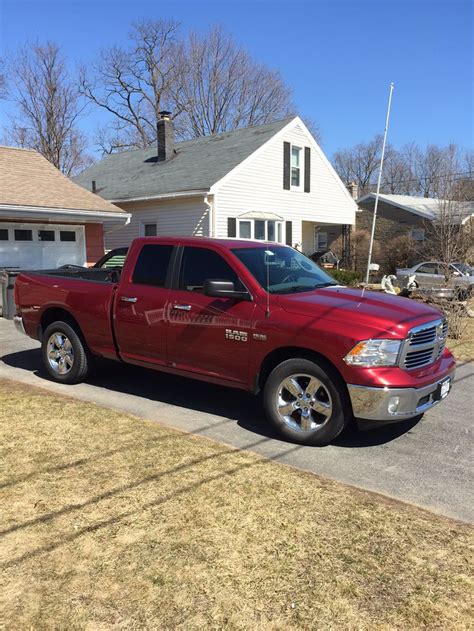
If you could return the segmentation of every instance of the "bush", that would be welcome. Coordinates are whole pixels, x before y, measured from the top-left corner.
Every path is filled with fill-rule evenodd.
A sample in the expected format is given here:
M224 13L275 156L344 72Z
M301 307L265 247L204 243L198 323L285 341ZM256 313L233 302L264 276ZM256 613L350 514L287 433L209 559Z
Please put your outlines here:
M326 271L338 282L345 285L352 286L356 286L362 279L362 274L359 272L350 270L338 269L328 269L324 271Z
M420 244L408 236L400 236L387 242L382 249L380 258L381 268L385 273L394 274L397 268L408 268L420 261Z

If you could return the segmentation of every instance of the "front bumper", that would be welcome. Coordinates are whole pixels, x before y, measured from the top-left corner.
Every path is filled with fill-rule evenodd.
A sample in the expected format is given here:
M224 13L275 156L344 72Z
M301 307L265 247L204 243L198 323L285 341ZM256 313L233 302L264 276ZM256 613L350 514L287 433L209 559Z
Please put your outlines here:
M421 388L391 388L387 387L381 388L348 384L348 388L355 418L373 421L390 422L411 418L423 413L443 400L451 390L454 377L454 371L447 376ZM443 384L449 380L449 389L447 393L442 392Z
M14 323L14 324L17 331L25 335L26 335L26 332L24 326L22 317L17 315L13 317Z

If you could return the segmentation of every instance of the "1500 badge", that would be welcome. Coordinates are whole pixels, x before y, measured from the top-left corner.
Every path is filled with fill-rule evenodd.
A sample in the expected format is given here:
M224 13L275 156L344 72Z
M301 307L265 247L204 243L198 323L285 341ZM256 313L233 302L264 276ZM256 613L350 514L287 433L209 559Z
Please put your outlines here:
M247 342L248 338L248 333L245 331L233 330L229 329L225 329L225 335L226 339L243 342Z

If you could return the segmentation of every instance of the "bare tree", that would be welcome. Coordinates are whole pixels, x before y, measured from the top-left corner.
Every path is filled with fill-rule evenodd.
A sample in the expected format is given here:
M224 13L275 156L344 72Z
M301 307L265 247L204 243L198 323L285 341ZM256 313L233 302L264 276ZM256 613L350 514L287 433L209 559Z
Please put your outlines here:
M201 37L192 33L182 52L182 67L184 71L174 95L178 110L182 112L182 135L196 137L223 132L239 128L262 124L289 116L294 110L291 100L291 91L284 83L279 73L257 62L226 33L219 27L214 27L210 32Z
M5 73L5 64L4 60L0 57L0 100L5 99L7 95L7 87Z
M8 68L8 96L16 105L16 114L10 118L10 125L5 131L5 137L9 143L37 150L66 175L71 175L88 165L91 160L86 151L86 140L78 127L78 120L84 107L74 81L69 76L63 56L56 44L49 42L43 45L28 45L18 51Z
M358 186L359 194L363 195L369 192L374 187L378 168L380 163L380 153L382 145L382 137L377 135L374 139L366 143L360 143L351 148L338 151L334 154L333 163L338 174L345 183L356 182ZM386 148L389 152L390 147Z
M459 179L460 167L459 155L455 147L451 146L442 154L442 174L432 178L430 191L437 200L436 216L428 228L428 237L426 243L426 253L445 264L447 270L449 263L465 260L472 245L473 236L472 229L472 220L468 219L472 211L472 200L470 196L472 192L472 182L469 178ZM438 165L438 152L434 152L436 157L435 165Z
M80 91L87 99L113 116L111 123L99 132L99 143L105 152L109 152L134 147L145 147L156 140L157 133L156 128L160 110L171 109L175 115L180 114L170 97L181 74L182 55L177 37L179 24L173 21L158 20L133 23L130 35L130 44L127 48L115 47L101 51L98 62L92 66L92 73L82 67L80 75Z

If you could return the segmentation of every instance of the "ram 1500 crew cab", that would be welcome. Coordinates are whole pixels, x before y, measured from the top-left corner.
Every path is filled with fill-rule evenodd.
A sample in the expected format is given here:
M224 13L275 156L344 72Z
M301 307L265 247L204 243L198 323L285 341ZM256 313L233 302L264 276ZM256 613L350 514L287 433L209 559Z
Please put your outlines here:
M82 269L22 273L16 281L17 327L31 337L41 341L43 364L51 377L61 383L78 383L87 377L95 356L103 357L263 394L265 415L285 438L302 443L320 445L332 441L352 418L370 420L374 425L418 416L442 400L450 390L456 362L445 346L448 326L440 311L404 298L339 286L326 272L296 250L283 245L244 240L193 238L149 238L136 239L131 245L122 271L102 269Z

